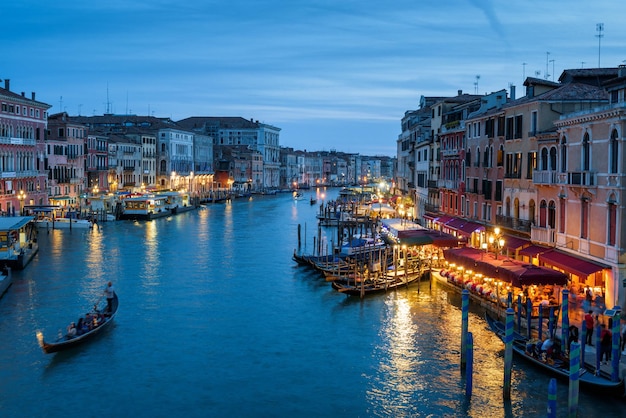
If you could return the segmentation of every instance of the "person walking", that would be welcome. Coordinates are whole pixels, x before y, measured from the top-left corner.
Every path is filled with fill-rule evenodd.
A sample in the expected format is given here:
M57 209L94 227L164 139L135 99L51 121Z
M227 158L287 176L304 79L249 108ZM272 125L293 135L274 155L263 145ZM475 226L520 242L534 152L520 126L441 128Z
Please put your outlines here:
M113 300L115 296L115 291L111 281L109 281L106 288L105 287L104 294L105 295L107 302L107 312L110 313L112 312L112 308Z
M589 310L587 314L586 314L584 318L586 325L586 344L592 346L593 346L592 339L594 327L594 320L592 314L592 310Z

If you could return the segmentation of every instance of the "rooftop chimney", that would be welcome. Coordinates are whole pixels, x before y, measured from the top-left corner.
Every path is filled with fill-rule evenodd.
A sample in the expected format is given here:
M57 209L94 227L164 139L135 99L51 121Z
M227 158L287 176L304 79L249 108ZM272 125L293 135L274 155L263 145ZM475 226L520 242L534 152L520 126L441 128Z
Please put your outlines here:
M31 92L31 97L34 102L35 100L36 94L34 93L36 92Z
M24 97L25 97L25 92L21 92L21 96Z
M10 90L10 80L8 79L3 80L5 81L5 88L6 90Z
M458 91L458 96L460 96L464 93L463 92L460 88Z
M618 66L618 77L625 77L626 75L626 65L622 64Z
M515 100L516 92L516 86L514 85L510 85L510 98L511 100Z

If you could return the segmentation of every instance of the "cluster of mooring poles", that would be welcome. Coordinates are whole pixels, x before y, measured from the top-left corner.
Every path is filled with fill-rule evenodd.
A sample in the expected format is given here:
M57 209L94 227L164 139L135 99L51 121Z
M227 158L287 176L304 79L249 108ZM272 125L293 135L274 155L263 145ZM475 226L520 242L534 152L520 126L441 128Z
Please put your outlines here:
M568 402L568 416L573 417L577 416L579 398L579 380L581 369L585 369L586 320L582 322L582 342L573 341L569 348L569 379ZM474 346L472 333L468 331L469 305L469 291L465 288L462 292L461 363L461 370L465 375L465 391L468 398L472 395L473 354ZM513 298L509 297L509 306L506 310L506 316L504 338L505 343L503 397L504 401L511 401L511 378L513 351L513 336L515 324L515 310L511 307ZM611 368L612 366L611 380L616 381L620 379L619 373L620 343L620 307L616 306L610 313L612 338ZM569 334L568 290L562 290L562 346L567 350ZM548 388L547 417L556 418L557 396L557 380L553 377L549 382ZM598 322L596 330L596 348L595 371L597 375L600 371L601 359L600 341L601 327ZM549 316L549 335L554 337L556 325L553 308ZM520 295L518 299L517 322L518 331L521 335L521 311L522 304ZM543 313L540 304L539 309L538 338L541 342L542 336ZM531 336L531 306L527 306L527 333L529 340Z

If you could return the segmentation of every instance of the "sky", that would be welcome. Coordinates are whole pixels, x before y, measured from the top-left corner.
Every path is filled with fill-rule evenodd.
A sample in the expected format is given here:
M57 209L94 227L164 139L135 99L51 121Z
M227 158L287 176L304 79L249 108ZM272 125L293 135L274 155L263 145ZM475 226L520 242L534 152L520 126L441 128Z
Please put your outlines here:
M523 79L530 76L557 80L563 69L613 67L626 63L626 2L610 0L583 1L431 0L360 1L346 0L182 0L109 0L69 1L14 0L3 3L0 37L0 79L9 79L12 92L36 93L36 99L52 106L50 113L65 111L71 115L132 114L182 119L193 116L239 116L280 127L280 145L308 151L331 150L369 155L395 156L404 112L419 108L420 96L455 96L459 90L469 94L494 92L515 84L518 99L524 92Z

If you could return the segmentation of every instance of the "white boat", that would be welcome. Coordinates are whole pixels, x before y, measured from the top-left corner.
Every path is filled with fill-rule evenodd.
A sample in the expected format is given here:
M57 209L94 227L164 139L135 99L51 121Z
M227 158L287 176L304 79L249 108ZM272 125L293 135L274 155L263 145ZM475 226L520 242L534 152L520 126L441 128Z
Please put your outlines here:
M169 192L161 192L156 196L163 196L167 197L166 204L166 208L170 210L172 214L176 214L196 209L192 202L190 194L186 192L171 191Z
M121 219L150 220L171 215L172 211L167 206L168 196L143 195L145 196L131 197L123 200L123 211L119 218Z
M36 219L35 222L38 228L61 229L84 229L93 227L93 221L86 219L66 218L46 217L48 216Z
M63 207L56 205L30 205L25 207L25 211L34 215L34 223L39 228L55 229L90 228L93 226L93 222L89 219L79 219L76 211L71 210L67 211Z

